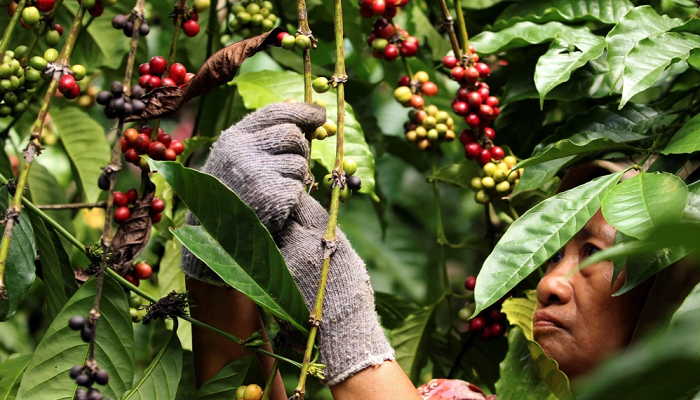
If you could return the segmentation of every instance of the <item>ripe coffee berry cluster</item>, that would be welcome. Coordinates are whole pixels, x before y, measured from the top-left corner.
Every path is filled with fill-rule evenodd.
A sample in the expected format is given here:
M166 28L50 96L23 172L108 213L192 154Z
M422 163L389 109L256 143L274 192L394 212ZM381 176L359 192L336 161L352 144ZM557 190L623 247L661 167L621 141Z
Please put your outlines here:
M139 262L128 272L124 276L125 279L135 286L139 286L141 280L146 280L150 278L152 274L152 267L146 262ZM153 201L158 200L162 202L162 200L156 199Z
M75 365L69 372L69 376L75 381L76 385L80 387L76 391L74 399L79 400L113 400L102 396L98 388L92 388L93 384L103 385L107 385L109 381L109 375L106 371L95 368L90 368L84 365ZM69 319L68 325L70 329L81 332L81 338L86 343L90 343L94 332L94 327L90 322L80 315L75 315Z
M151 139L153 128L147 125L141 127L140 132L132 128L126 130L121 140L121 149L125 156L125 160L147 171L148 167L146 160L141 159L140 155L147 154L155 160L175 161L178 155L184 151L184 146L181 141L172 139L169 134L165 133L163 129L159 127L156 139Z
M229 15L229 28L231 31L239 34L245 38L256 36L265 31L269 31L274 27L278 20L277 16L273 13L274 7L271 1L265 1L245 0L247 1L234 2Z
M102 15L105 7L110 7L116 4L118 0L78 0L82 7L86 9L90 15L94 17L98 17Z
M395 99L405 107L412 107L416 109L422 109L425 103L423 96L431 97L436 95L438 91L437 85L429 80L429 76L427 72L423 71L419 71L414 74L412 80L408 75L400 76L398 83L398 88L395 90L394 95Z
M418 51L419 47L419 43L418 39L396 25L390 20L383 18L379 18L374 21L372 33L368 36L367 43L373 50L373 56L376 58L383 58L389 61L393 61L400 56L405 57L413 57Z
M370 18L374 16L383 16L390 19L396 16L397 8L402 7L408 4L408 0L359 0L360 12L363 17Z
M117 191L113 192L113 202L116 208L114 215L114 219L117 224L121 224L129 220L131 216L131 209L135 206L138 199L138 192L133 187L124 193ZM160 222L165 205L163 200L156 198L154 198L151 203L151 208L149 212L152 222L156 223Z
M81 65L76 64L72 66L68 72L63 74L59 80L58 89L65 98L69 99L73 99L77 98L80 94L80 88L77 82L82 80L86 74L86 69Z
M522 174L522 169L512 170L512 167L517 163L517 159L512 156L508 156L498 163L489 162L482 167L483 177L476 177L472 179L471 185L477 192L474 199L479 203L484 204L488 203L493 198L500 198L508 196L519 181Z
M130 96L125 95L123 84L119 81L115 81L111 83L110 91L103 91L98 93L96 97L96 102L101 105L105 106L104 114L108 119L121 118L134 114L140 114L146 107L145 103L138 98L142 96L142 90L140 86L136 85L132 86Z
M240 386L236 391L236 395L235 400L260 400L263 395L263 391L261 387L255 384Z
M361 188L361 179L353 174L356 173L358 166L355 160L347 157L343 162L343 171L346 177L345 184L341 189L340 194L340 200L344 202L348 201L351 197L353 192L359 191ZM332 191L334 182L333 175L334 174L330 173L325 175L322 182L323 186Z
M478 338L482 340L486 340L503 336L508 326L506 316L501 310L501 304L505 297L492 306L483 311L477 316L470 320L475 309L474 303L467 303L459 312L458 317L464 322L469 322L469 331L478 332ZM472 276L465 279L465 288L469 291L473 291L476 284L476 277Z
M112 23L113 28L120 30L122 30L125 36L131 38L133 34L134 26L134 20L139 17L132 12L128 15L118 14L113 18ZM139 36L147 36L150 31L150 28L148 24L144 18L139 27Z
M188 73L184 65L177 63L173 63L168 69L166 60L161 56L155 56L147 63L140 64L138 71L139 75L139 85L148 91L158 87L171 87L182 86L191 80L196 75L193 73Z
M409 120L404 125L405 137L410 142L416 143L419 150L424 151L429 149L433 145L454 140L455 136L454 127L454 121L446 111L440 111L436 105L431 105L422 110L413 110L409 111Z

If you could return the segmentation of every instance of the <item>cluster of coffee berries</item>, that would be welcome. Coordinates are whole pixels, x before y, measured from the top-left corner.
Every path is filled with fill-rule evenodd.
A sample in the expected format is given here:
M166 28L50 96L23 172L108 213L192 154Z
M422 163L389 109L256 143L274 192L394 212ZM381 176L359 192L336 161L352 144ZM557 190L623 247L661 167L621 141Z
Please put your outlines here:
M416 109L423 109L425 102L423 96L431 97L436 95L438 91L437 85L429 80L430 79L428 73L424 71L417 71L412 78L407 75L401 76L398 82L398 86L394 93L395 99L405 107L412 107Z
M123 31L124 35L129 38L131 38L133 34L134 28L134 22L137 18L141 18L141 23L138 31L140 36L146 36L150 33L150 28L148 24L145 19L138 15L133 12L128 15L118 14L113 18L112 23L113 28Z
M19 60L22 56L26 55L27 50L26 46L20 46L14 51L7 50L2 57L2 62L0 65L0 118L11 115L16 116L27 109L31 95L28 91L34 88L36 84L41 78L41 73L48 63L42 57L35 57L27 68L23 68Z
M517 163L517 159L512 156L507 156L502 161L497 163L489 162L482 167L483 177L476 177L472 179L471 184L472 188L476 191L475 199L478 203L485 204L489 202L494 198L502 198L508 196L519 181L523 171L522 169L512 170L512 167Z
M131 86L131 95L126 95L123 85L120 81L113 81L109 91L102 91L97 94L96 98L96 102L101 105L105 106L104 113L106 117L110 119L117 118L121 119L132 114L140 114L146 107L145 103L138 98L143 94L140 85Z
M480 340L486 340L503 336L506 330L507 324L506 315L501 312L501 304L505 297L495 304L483 311L477 316L470 320L473 315L475 308L474 303L467 303L463 308L459 310L458 315L459 319L464 322L469 324L469 331L477 333ZM466 279L464 284L467 291L473 291L476 284L476 277L472 276Z
M292 35L287 32L280 32L276 37L277 45L281 47L286 50L291 50L295 48L295 47L301 50L307 50L313 47L315 49L316 45L312 39L308 36L300 33L296 34L296 36Z
M181 27L184 34L188 37L196 37L200 31L200 26L198 23L198 14L210 8L210 0L195 0L193 8L179 11L184 13L181 22ZM176 24L177 20L175 19L173 23ZM170 15L173 16L177 14L175 13Z
M40 12L48 12L52 10L56 0L30 0L26 2L25 7L22 11L22 14L20 20L21 25L26 29L31 29L37 26L37 25L41 20L41 16ZM2 0L0 2L0 6L7 6L6 11L11 18L17 10L19 1L12 0L8 1Z
M237 387L235 399L238 400L260 400L263 396L263 391L260 386L255 384L250 385Z
M86 74L86 69L81 65L76 64L76 65L71 66L69 71L64 71L64 73L59 80L58 87L59 92L67 99L76 99L80 94L80 88L77 82L82 80Z
M383 58L389 61L393 61L400 56L405 57L412 57L418 52L419 46L419 42L417 38L409 34L408 31L402 29L391 21L384 18L380 18L374 21L372 33L368 36L367 43L373 50L373 56L376 58Z
M402 7L408 4L408 0L359 0L360 13L363 17L370 18L374 16L383 16L390 19L396 16L397 8Z
M133 322L138 323L142 322L144 314L144 310L142 305L143 301L141 297L137 295L129 296L129 312ZM137 282L134 285L138 286L138 280L132 279ZM128 280L134 277L124 278Z
M239 34L245 38L256 36L273 28L277 22L278 18L273 12L274 7L271 1L265 1L246 0L232 4L229 20L229 28L231 31Z
M140 262L133 266L131 270L124 275L124 278L129 282L135 286L139 286L141 280L146 280L150 278L152 274L152 267L146 262ZM162 204L162 200L160 200Z
M185 66L179 63L173 63L168 69L166 60L161 56L155 56L147 63L141 64L138 69L139 77L139 85L148 91L150 91L158 87L172 87L181 86L189 82L195 75L194 73L188 73Z
M361 188L361 179L353 174L356 173L358 166L355 160L347 157L343 162L343 170L345 177L345 184L341 186L340 196L340 200L344 202L348 201L351 197L353 192L359 191ZM332 190L336 181L333 176L333 172L324 176L322 183L325 188Z
M78 0L82 7L86 9L91 16L96 17L100 17L103 13L105 7L110 7L116 4L118 0Z
M413 110L409 111L409 120L404 125L404 130L407 141L415 143L420 151L425 151L435 144L443 142L449 142L455 139L454 124L454 119L450 117L448 112L439 110L436 105L431 105L422 110Z
M329 119L327 119L325 123L321 126L317 128L313 131L305 133L305 137L309 140L317 139L318 140L323 140L329 137L333 137L337 132L337 126L335 122ZM319 99L314 99L312 103L320 106L326 109L326 103ZM290 98L283 101L286 103L298 103L298 99ZM317 78L314 82L318 81L320 79L324 79L327 85L329 81L325 78ZM312 87L318 87L318 83L312 83ZM329 90L330 86L324 91Z
M69 371L69 375L80 388L76 389L75 400L113 400L102 396L98 388L92 388L93 384L103 385L107 385L109 381L109 375L105 370L101 370L96 367L89 367L85 365L76 365ZM80 331L82 340L86 343L91 343L94 333L94 325L83 317L76 315L69 319L68 325L71 330Z
M113 202L116 208L114 212L114 219L117 224L121 224L129 220L131 216L131 209L135 206L138 199L138 192L133 187L125 192L114 191L113 195ZM153 223L157 223L160 222L165 205L164 201L155 197L152 201L149 214ZM150 272L148 274L150 277Z
M121 140L121 149L125 156L126 161L147 170L148 166L147 162L139 157L143 154L148 154L152 159L162 161L175 161L180 154L184 151L184 146L182 142L171 138L169 134L165 133L163 129L159 127L156 139L150 139L153 132L152 127L145 125L141 127L140 132L132 128L126 130Z

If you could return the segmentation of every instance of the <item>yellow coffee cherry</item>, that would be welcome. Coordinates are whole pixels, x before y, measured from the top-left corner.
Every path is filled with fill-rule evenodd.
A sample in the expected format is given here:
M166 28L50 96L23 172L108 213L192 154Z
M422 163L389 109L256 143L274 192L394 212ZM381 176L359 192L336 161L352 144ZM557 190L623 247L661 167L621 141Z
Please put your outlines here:
M426 128L422 126L418 126L415 130L417 138L420 139L425 139L427 136L427 130Z
M417 139L417 134L415 130L413 130L405 133L405 137L407 141L411 142L415 142Z
M507 173L498 169L500 170L495 171L493 175L493 180L494 178L495 182L501 182L506 180L507 178Z
M503 181L496 185L496 191L500 194L505 194L509 193L511 187L509 182L507 181Z
M436 141L439 139L440 135L437 129L430 129L429 131L428 129L427 136L428 140L432 141Z
M429 80L429 74L425 71L419 71L414 74L414 79L422 83L428 82Z
M289 98L283 101L286 103L293 104L295 103L299 103L297 102L299 101L293 98Z
M510 168L505 162L499 162L497 165L498 169L502 171L507 172L511 169Z
M334 136L337 132L337 125L332 120L328 119L327 120L322 126L326 131L328 135L328 137L330 137Z
M520 178L520 175L519 170L514 170L516 171L510 171L510 172L507 179L508 181L508 182L512 183L516 180Z
M475 196L475 200L477 203L484 204L488 203L490 200L490 196L485 192L487 191L481 190L477 192Z
M503 161L506 162L504 163L510 167L512 167L517 164L517 159L513 156L506 156Z
M449 142L453 141L456 137L455 132L452 130L448 130L445 134L444 140L448 142Z
M481 181L482 187L486 189L493 189L496 184L495 180L492 177L488 176L481 179Z
M483 189L482 183L482 179L478 177L473 177L470 183L473 189L474 188L475 190L479 190Z
M436 113L435 117L438 123L447 123L447 122L449 119L450 118L448 113L445 111L440 111Z
M321 126L316 129L314 133L315 139L320 140L324 140L327 136L328 138L328 132Z
M432 116L428 116L423 119L422 124L425 127L429 129L434 128L437 123L437 122L436 118Z
M488 163L486 163L483 167L483 171L486 176L492 176L498 169L498 168L495 163L490 162Z
M436 116L439 110L436 105L429 105L429 106L425 108L426 112L431 116Z
M425 151L430 148L430 143L428 139L423 139L418 142L417 146L420 151Z
M438 133L442 135L448 131L448 126L443 123L438 123L435 127Z

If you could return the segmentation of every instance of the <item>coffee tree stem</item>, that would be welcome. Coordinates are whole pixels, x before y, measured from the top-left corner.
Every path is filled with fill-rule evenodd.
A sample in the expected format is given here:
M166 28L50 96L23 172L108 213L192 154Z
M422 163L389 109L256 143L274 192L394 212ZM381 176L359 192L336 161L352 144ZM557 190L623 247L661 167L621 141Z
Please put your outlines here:
M469 37L467 32L465 20L462 7L461 6L461 0L453 0L456 14L457 18L458 27L460 34L462 42L463 55L468 59L472 58L471 57L471 52L469 48Z
M439 0L439 3L443 18L443 22L442 23L449 36L454 55L458 60L462 57L460 46L454 28L454 20L450 13L445 0ZM468 51L468 45L467 48Z
M342 8L342 0L334 0L334 28L336 48L335 65L335 70L332 80L336 83L337 99L337 140L335 160L333 174L335 178L335 183L332 191L328 225L322 240L324 248L324 258L315 302L309 318L311 325L303 360L302 369L298 384L295 390L294 399L304 399L306 379L311 365L311 357L316 337L322 318L322 308L331 260L336 238L336 232L342 178L344 174L343 170L345 110L344 85L347 79L344 56L344 42Z
M7 50L11 40L14 29L20 19L26 4L26 0L20 0L16 9L8 25L0 42L0 55L4 55L5 51Z
M39 155L41 147L40 139L44 124L47 115L60 78L54 75L44 97L43 102L33 128L29 143L24 151L25 162L22 167L12 201L5 214L6 223L0 248L0 295L5 292L4 281L4 273L14 226L18 222L21 209L23 196L27 185L29 172L35 157ZM81 27L85 9L80 7L72 22L68 37L56 64L62 66L67 66L76 40Z

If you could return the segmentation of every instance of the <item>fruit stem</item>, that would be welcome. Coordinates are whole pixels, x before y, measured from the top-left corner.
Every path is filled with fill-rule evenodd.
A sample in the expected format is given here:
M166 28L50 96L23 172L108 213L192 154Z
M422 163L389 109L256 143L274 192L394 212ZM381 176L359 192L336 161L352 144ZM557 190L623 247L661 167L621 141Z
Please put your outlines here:
M461 52L459 44L454 28L454 20L451 15L448 8L445 0L439 0L439 3L443 17L443 25L449 36L454 55L457 60L461 60Z
M175 28L171 42L169 53L167 60L167 66L171 65L175 62L175 58L179 36L181 29L182 25L182 21L184 14L181 12L177 12L175 19ZM176 6L175 5L176 9L180 9L184 10L187 6L187 0L179 0Z
M406 58L403 56L401 56L402 61L405 69L410 79L413 79L413 74L411 69Z
M62 204L40 205L36 207L43 210L71 210L87 208L106 208L108 202L104 201L100 201L95 203L80 203Z
M312 102L312 78L311 67L310 48L303 50L304 83L304 102ZM298 28L297 32L302 35L311 36L312 33L308 21L307 7L306 6L305 0L297 0L298 20Z
M303 360L302 369L298 384L295 390L294 399L304 399L306 379L311 365L311 357L316 337L322 318L322 309L329 269L335 241L341 186L337 183L332 191L327 229L322 239L324 250L324 257L315 303L310 315L311 328L309 334ZM337 85L337 137L335 161L333 174L336 178L336 183L344 176L343 168L345 107L344 90L344 84L347 80L344 58L344 42L342 8L342 0L334 0L334 28L336 49L335 62L335 70L332 79Z
M88 360L93 362L95 349L95 339L97 324L100 317L100 307L104 281L104 272L106 268L107 255L111 247L112 241L111 229L113 212L114 207L113 198L116 174L121 168L121 137L123 133L123 120L120 118L117 129L116 139L111 152L110 162L104 171L108 174L109 187L107 193L105 216L101 239L102 251L100 266L97 275L98 285L93 306L89 314L93 327L91 340L89 346L89 351ZM134 20L134 26L131 39L131 44L124 75L123 84L127 96L130 95L131 78L140 34L139 31L142 21L139 17ZM143 16L145 0L137 0L135 8L139 14Z
M439 183L437 180L433 180L433 190L436 213L437 242L440 248L440 262L443 285L443 290L446 295L450 296L452 292L451 291L447 270L445 252L445 246L447 242L446 236L444 230L441 205L441 199L439 187ZM435 160L433 160L432 167L433 175L436 175L437 169ZM448 298L448 306L450 304Z
M0 55L4 55L10 43L14 29L17 23L20 19L24 8L26 4L26 0L20 0L20 1L5 31L0 44Z
M461 6L461 0L453 0L457 19L458 26L462 42L462 48L464 52L464 56L468 59L472 58L471 57L471 52L469 48L469 39L462 7Z
M53 7L51 11L45 14L43 18L45 22L44 22L28 47L28 49L25 56L20 59L20 63L25 66L30 57L33 50L41 37L43 37L49 25L53 21L53 17L62 4L63 0L56 0Z
M209 7L209 19L207 29L207 36L206 59L208 59L213 53L214 36L218 31L218 24L217 13L216 2ZM198 131L201 117L204 110L205 103L210 93L205 93L199 100L198 108L190 137L195 137Z
M22 204L23 195L27 185L29 172L35 157L39 155L41 145L39 141L45 120L58 84L58 80L54 77L49 85L37 118L34 125L30 141L24 151L25 162L21 170L12 202L5 214L6 221L2 241L0 244L0 294L6 289L3 285L5 265L7 261L12 233L15 223L18 222ZM69 60L74 43L77 38L85 11L84 7L80 7L74 18L71 27L70 32L58 61L59 65L62 60Z
M264 391L261 400L269 400L272 391L273 383L276 377L279 367L279 359L275 359L269 376L266 382Z

